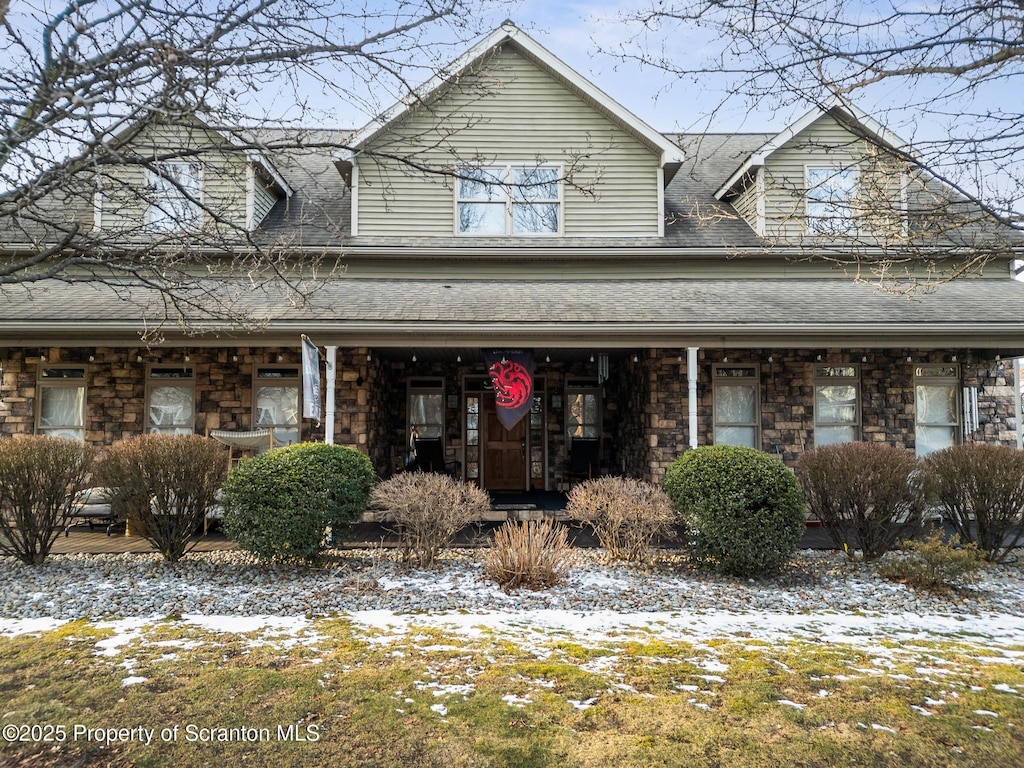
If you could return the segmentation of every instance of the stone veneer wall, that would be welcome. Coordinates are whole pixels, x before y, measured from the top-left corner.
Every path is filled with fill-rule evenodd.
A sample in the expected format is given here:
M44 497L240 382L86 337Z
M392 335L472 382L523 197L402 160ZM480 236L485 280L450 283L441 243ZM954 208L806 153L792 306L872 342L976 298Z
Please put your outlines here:
M98 448L145 431L146 367L152 364L187 364L195 369L195 433L204 435L208 429L247 430L253 427L253 373L257 365L300 365L300 350L290 347L248 348L98 348L33 348L9 350L0 364L3 368L2 392L5 407L0 411L0 435L31 434L35 431L35 400L40 366L81 365L86 369L86 442ZM385 441L379 438L380 422L388 410L390 392L381 383L381 361L367 358L367 348L339 349L336 394L335 442L365 451L381 472ZM325 427L309 420L302 420L302 440L323 440ZM322 382L327 378L322 366Z
M914 449L915 412L914 368L921 364L948 363L956 354L963 383L979 387L979 430L964 435L965 440L1016 446L1017 411L1012 365L963 351L801 349L797 350L701 350L699 357L699 445L710 444L713 438L711 368L727 356L730 364L756 364L760 374L762 449L779 453L788 464L813 444L813 382L815 365L854 363L860 367L863 439ZM147 364L183 363L186 351L195 370L197 434L210 429L246 430L253 426L253 372L256 365L300 365L298 348L239 348L9 348L0 363L3 367L0 436L35 432L35 404L38 372L41 365L82 365L87 370L87 442L99 448L143 431ZM608 438L601 471L660 481L669 465L688 447L686 349L653 349L613 362L611 379L604 385L604 427ZM448 400L446 446L450 462L462 461L462 373L485 376L482 365L385 361L370 349L338 349L339 373L336 394L335 441L367 452L382 477L393 472L405 446L405 380L410 377L443 376ZM594 364L537 361L537 374L545 377L548 488L559 488L565 469L564 395L567 378L595 379ZM302 439L323 439L324 428L304 419Z
M1016 446L1017 419L1011 364L979 358L968 350L942 351L852 349L746 350L701 350L698 356L698 445L713 444L713 366L728 359L728 364L757 366L760 378L762 450L779 454L788 463L793 463L800 453L814 446L814 368L819 365L856 364L860 368L862 439L890 444L912 450L915 446L915 367L924 364L951 364L952 355L957 357L962 385L977 383L979 390L979 430L964 434L964 440ZM618 426L628 473L658 483L673 460L688 447L686 349L649 350L644 360L647 386L627 366L619 380L629 398L628 416ZM642 429L636 420L640 408L644 409Z

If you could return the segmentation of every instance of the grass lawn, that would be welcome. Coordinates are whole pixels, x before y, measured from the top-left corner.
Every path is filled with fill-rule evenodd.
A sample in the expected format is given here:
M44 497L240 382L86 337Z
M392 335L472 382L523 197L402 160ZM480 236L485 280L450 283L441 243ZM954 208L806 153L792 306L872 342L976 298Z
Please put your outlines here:
M730 766L1024 766L1024 649L975 642L969 634L907 643L767 642L738 634L690 642L660 639L657 628L584 637L526 626L519 631L498 630L481 620L466 632L413 617L397 631L339 618L304 620L294 625L226 628L172 617L164 621L82 621L0 639L0 689L4 742L0 747L0 766L446 766Z

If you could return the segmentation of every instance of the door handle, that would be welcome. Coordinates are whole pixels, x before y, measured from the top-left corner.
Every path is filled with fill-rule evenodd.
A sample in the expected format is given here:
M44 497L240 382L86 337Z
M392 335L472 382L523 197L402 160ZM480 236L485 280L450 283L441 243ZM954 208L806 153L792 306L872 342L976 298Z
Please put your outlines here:
M521 454L524 458L525 457L526 451L526 440L524 437L521 441Z

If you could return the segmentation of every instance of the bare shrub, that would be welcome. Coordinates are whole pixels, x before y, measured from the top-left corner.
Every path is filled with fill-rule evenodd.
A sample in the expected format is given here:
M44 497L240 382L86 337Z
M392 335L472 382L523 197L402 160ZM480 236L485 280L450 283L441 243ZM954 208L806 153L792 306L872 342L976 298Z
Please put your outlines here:
M66 523L74 503L74 498L85 486L94 452L78 441L57 437L25 436L0 439L0 553L16 557L26 564L38 565L44 562L55 540Z
M492 545L484 554L482 560L485 575L496 582L505 589L525 588L538 589L549 587L561 582L570 566L572 550L565 527L556 526L550 521L531 521L520 523L510 521L501 526L495 533Z
M974 542L961 545L958 537L948 541L936 530L924 540L906 541L901 544L902 553L890 552L879 564L880 573L887 578L904 583L917 589L943 593L975 583L983 561L982 553Z
M586 481L573 487L568 498L567 513L571 519L591 525L601 545L611 558L635 563L646 562L651 558L654 544L658 538L671 535L676 518L670 499L662 489L655 485L639 480L617 477L604 477Z
M116 503L122 505L129 519L138 524L145 536L167 561L175 562L191 549L193 534L202 523L206 510L215 504L215 496L223 481L226 471L224 447L214 441L195 435L146 434L121 440L113 445L99 462L96 474L100 483L112 489Z
M1024 530L1024 452L1011 447L980 444L968 444L944 449L925 457L929 485L945 518L954 528L964 542L976 542L987 560L1000 563L1020 541Z
M861 550L866 561L876 560L899 541L911 538L920 531L925 501L921 463L912 452L877 443L854 442L813 449L802 454L797 463L797 474L808 510L819 518L828 531L837 547L853 558L855 549Z
M456 481L448 476L436 473L410 472L398 474L378 484L373 490L371 504L377 508L376 515L381 522L392 519L399 538L403 561L425 569L433 565L441 548L449 543L462 528L481 517L490 507L490 499L486 492L473 485Z

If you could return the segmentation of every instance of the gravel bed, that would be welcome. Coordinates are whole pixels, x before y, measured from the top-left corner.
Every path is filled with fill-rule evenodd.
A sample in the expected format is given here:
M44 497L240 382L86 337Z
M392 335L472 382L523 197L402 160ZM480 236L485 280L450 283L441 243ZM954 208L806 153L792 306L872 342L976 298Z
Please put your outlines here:
M508 594L483 578L477 550L446 550L438 567L428 571L407 570L398 561L394 549L334 551L324 567L264 566L240 550L190 554L177 565L166 564L156 555L54 555L40 568L26 566L12 558L0 556L0 618L152 617L191 614L254 616L263 615L314 616L380 609L396 613L540 610L698 613L703 612L853 613L876 614L908 613L960 617L995 614L1024 616L1024 569L1019 565L987 566L978 584L943 596L918 591L882 578L871 567L831 552L801 550L781 574L766 580L735 579L695 571L675 553L665 552L654 565L642 569L607 563L601 549L575 549L573 565L564 584L542 591L517 590Z

